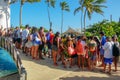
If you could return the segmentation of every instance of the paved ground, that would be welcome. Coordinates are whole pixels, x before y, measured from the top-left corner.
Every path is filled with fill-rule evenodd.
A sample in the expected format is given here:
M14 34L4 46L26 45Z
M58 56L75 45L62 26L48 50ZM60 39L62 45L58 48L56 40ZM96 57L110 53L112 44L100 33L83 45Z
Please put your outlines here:
M46 57L45 60L34 60L29 56L25 56L25 54L21 54L22 62L23 62L23 66L26 68L27 72L27 80L120 80L120 71L117 72L115 73L116 72L112 72L112 75L110 75L103 73L99 71L101 69L99 68L98 70L98 68L94 71L93 72L89 71L81 71L80 68L79 70L77 66L75 66L72 68L65 68L67 69L63 68L64 67L60 64L62 63L59 63L59 66L55 67L56 66L53 66L52 60ZM120 66L119 65L119 70L120 70Z

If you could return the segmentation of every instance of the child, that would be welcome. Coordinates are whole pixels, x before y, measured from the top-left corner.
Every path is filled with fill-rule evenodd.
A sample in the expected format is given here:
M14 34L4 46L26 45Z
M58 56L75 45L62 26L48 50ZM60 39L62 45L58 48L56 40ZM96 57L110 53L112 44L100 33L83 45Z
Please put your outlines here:
M112 45L110 37L107 37L106 40L106 42L104 46L103 45L104 52L105 50L104 55L104 67L103 72L106 72L106 65L109 64L109 69L108 73L111 74L111 70L112 58L113 58L112 53L112 47L113 43Z

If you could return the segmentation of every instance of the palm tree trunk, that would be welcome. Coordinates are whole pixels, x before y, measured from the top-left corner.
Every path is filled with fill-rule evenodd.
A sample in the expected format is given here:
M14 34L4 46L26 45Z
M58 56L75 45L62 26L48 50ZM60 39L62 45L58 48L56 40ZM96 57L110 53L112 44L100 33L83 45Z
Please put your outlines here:
M83 16L83 12L81 10L81 33L82 31L82 27L83 25L82 26L83 18L82 20Z
M48 18L49 20L50 29L52 29L52 23L50 19L50 15L49 8L49 2L48 4L47 10L48 14Z
M22 9L23 5L21 3L20 7L20 11L19 18L19 26L23 25L22 24Z
M84 34L86 30L86 14L87 10L85 8L84 17Z
M61 34L62 34L63 22L63 11L62 9L61 21Z

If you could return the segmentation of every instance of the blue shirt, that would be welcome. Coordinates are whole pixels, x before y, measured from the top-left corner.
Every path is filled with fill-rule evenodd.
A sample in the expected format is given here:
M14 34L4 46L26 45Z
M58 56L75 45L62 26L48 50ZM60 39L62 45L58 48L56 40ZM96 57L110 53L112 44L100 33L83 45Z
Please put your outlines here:
M102 36L101 45L103 46L106 42L106 36Z

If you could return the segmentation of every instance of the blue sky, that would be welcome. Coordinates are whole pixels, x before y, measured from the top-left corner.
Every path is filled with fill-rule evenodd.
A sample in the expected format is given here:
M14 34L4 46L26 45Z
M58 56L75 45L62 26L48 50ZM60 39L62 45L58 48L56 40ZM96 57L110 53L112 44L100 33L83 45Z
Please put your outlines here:
M70 12L64 12L64 24L63 31L66 31L68 28L68 26L73 27L75 29L79 29L80 27L80 13L79 13L74 16L73 12L75 11L73 10L79 6L78 1L79 0L57 0L56 7L54 8L50 8L51 20L53 23L53 28L54 32L59 31L60 31L61 23L61 11L59 3L62 1L64 1L68 2L68 3L70 7ZM39 3L25 3L23 7L22 20L22 24L24 25L29 24L30 26L34 26L38 27L43 26L47 29L49 29L48 15L47 12L47 6L45 2L45 0L43 0ZM94 13L91 20L87 19L86 21L86 25L90 25L91 24L99 22L97 21L102 21L104 19L108 19L109 21L111 13L114 21L118 21L120 16L120 9L119 11L120 5L120 0L107 0L107 2L103 5L105 5L108 7L103 9L104 13L104 16ZM18 26L19 24L19 15L20 7L19 3L15 3L10 6L11 10L11 25L14 26Z

